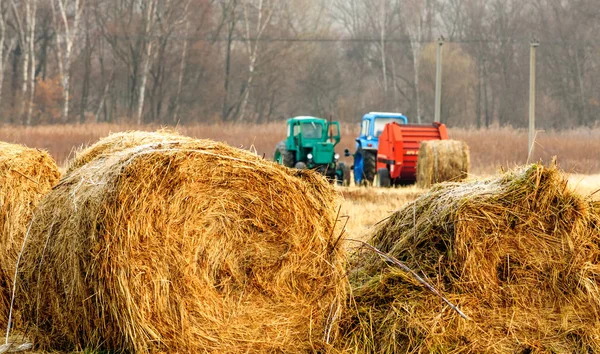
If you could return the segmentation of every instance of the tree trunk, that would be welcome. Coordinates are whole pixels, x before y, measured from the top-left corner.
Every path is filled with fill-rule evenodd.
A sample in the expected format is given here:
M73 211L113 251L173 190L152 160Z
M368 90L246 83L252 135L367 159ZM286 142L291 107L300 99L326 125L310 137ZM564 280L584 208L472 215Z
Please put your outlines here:
M414 94L416 106L417 123L421 124L422 113L421 115L420 92L420 65L421 43L422 35L420 19L415 28L407 28L409 36L411 49L413 58L414 84ZM421 17L421 13L419 12L418 16Z
M143 111L145 95L147 79L148 74L150 65L150 58L152 50L152 42L147 44L147 45L143 63L142 66L142 74L139 92L139 97L137 111L137 124L140 125L143 123Z
M224 90L223 104L222 109L222 120L228 120L231 110L229 106L229 100L230 92L229 94L230 78L231 56L231 49L233 41L233 35L235 30L236 22L235 10L237 6L237 0L233 0L230 4L228 8L226 13L228 18L227 23L228 32L227 35L227 43L226 50L225 67Z
M140 125L143 123L143 112L147 78L151 62L153 42L152 38L149 38L154 15L154 10L156 6L156 0L155 0L145 6L147 6L147 11L145 15L145 25L144 36L148 37L142 40L147 41L145 44L145 52L143 52L143 57L141 79L139 90L139 95L137 111L137 124Z
M386 2L381 0L380 7L380 50L382 70L383 82L384 104L387 104L387 91L388 87L387 78L386 55L386 10L385 6Z
M415 92L416 104L417 122L421 125L422 118L420 100L420 56L420 43L413 50L414 63L413 61L414 68L414 72Z
M575 60L577 83L578 83L577 87L579 99L579 105L582 107L578 110L580 111L578 125L587 125L587 107L585 95L583 72L584 71L582 62L580 58L580 50L577 48L575 48Z
M185 35L186 39L184 40L182 52L181 56L180 69L178 80L178 83L175 100L173 118L173 123L178 125L179 121L179 117L178 117L180 109L180 99L182 88L184 75L186 67L186 61L188 45L188 41L187 37L189 34L189 28L190 24L189 20L186 20Z
M483 86L484 105L485 119L485 128L489 128L491 124L493 111L494 111L493 103L492 101L492 106L490 110L490 105L488 95L488 86L489 86L487 69L484 61L483 73L484 71L483 79L484 77Z
M105 103L106 101L107 96L109 92L109 89L112 83L114 74L114 68L113 71L110 76L110 77L107 81L102 94L98 107L95 114L96 120L96 122L98 122L98 118L103 108L104 108L104 117L105 117L104 121L109 121Z
M83 79L80 106L80 117L79 121L83 124L86 120L85 113L87 110L90 81L92 61L92 53L90 36L88 31L86 29L86 48L84 52L85 57L84 60L84 75Z
M393 90L394 110L399 112L400 108L398 104L398 92L396 70L396 65L395 61L392 57L391 59L392 69L392 82Z
M56 3L58 1L58 9L64 31L64 37L57 35L56 40L57 51L63 91L63 103L62 122L68 122L69 118L69 111L71 91L70 70L72 59L72 51L74 42L79 30L79 21L83 6L80 7L79 0L74 0L73 7L75 12L72 24L69 23L67 16L67 8L70 4L66 4L61 0L52 0L53 19L56 27L60 26L56 18L56 14L57 10ZM60 39L64 39L64 48L61 48L61 43Z
M253 81L254 73L254 67L256 59L256 56L252 56L250 59L248 75L248 79L247 80L246 85L240 107L240 112L238 118L239 121L243 121L245 117L246 108L249 100L250 93L250 89Z
M481 114L482 108L481 110L482 88L482 74L481 63L481 59L479 56L477 66L477 77L478 81L477 86L477 94L475 111L476 117L476 125L478 129L480 129L482 125L481 118Z
M259 45L263 33L269 23L274 10L274 4L269 4L272 6L267 6L267 13L263 21L263 0L259 0L257 7L257 19L254 37L254 46L250 39L252 35L250 28L250 23L248 12L248 4L249 0L246 0L244 7L244 12L247 42L247 51L249 56L248 77L240 107L240 112L238 116L238 121L243 121L245 118L246 110L249 99L254 76L254 71L258 55Z
M25 116L27 98L28 83L29 66L30 52L30 47L28 37L28 33L27 29L24 29L25 35L24 33L22 45L23 50L22 55L23 55L22 70L22 77L21 100L21 105L19 115L23 119ZM30 1L26 0L26 13L30 13ZM28 14L26 18L29 18Z
M30 69L31 71L29 77L29 102L26 121L29 127L32 123L32 117L35 94L35 86L36 82L35 71L35 36L36 20L37 4L37 0L32 0L32 8L29 14L28 19L30 33L29 36Z
M8 63L9 56L15 45L15 39L13 39L9 42L8 46L5 52L5 46L4 46L6 39L6 23L3 16L0 16L0 113L1 111L1 101L3 84L4 80L4 76L5 68Z
M17 107L19 103L17 94L19 90L19 66L20 56L22 55L22 51L19 44L17 43L12 56L11 69L12 67L11 84L11 111L14 113L10 115L10 122L14 124L20 121L20 117L15 117L17 112Z

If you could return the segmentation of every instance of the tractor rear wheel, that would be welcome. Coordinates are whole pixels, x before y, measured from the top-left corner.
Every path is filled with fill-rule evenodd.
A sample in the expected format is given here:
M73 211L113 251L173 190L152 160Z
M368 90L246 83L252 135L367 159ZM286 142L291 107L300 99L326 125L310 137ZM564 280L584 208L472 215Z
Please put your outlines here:
M274 157L277 162L287 167L294 167L294 159L293 152L287 150L285 141L280 141L276 146Z
M376 172L376 152L366 150L362 150L363 162L363 181L368 185L372 185L375 177Z

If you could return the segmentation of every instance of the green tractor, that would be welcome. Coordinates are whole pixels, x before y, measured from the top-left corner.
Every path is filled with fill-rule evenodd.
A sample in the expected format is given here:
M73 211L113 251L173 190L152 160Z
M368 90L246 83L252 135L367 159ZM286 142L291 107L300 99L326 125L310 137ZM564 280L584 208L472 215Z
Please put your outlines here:
M287 139L278 143L275 149L274 158L276 162L288 167L294 167L300 169L313 169L324 175L332 182L336 182L341 185L348 185L350 181L350 169L342 162L338 162L339 154L335 153L334 148L340 141L340 127L338 122L327 121L326 119L306 116L302 116L287 119Z

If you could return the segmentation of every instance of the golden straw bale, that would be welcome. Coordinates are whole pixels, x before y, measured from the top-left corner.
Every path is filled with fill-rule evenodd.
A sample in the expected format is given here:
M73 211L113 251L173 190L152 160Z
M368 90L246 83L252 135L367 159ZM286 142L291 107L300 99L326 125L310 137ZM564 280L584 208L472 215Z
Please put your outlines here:
M57 165L47 152L18 145L0 142L0 241L1 245L0 254L0 323L6 324L15 273L15 264L34 211L38 203L59 180L60 174Z
M418 153L417 170L417 185L421 188L427 188L436 183L448 181L453 181L457 182L466 179L468 175L470 167L470 158L469 149L466 143L462 141L450 140L430 140L421 142L420 148Z
M308 352L328 348L337 331L336 322L345 300L347 285L344 275L344 250L335 233L337 194L324 178L312 172L287 169L248 152L208 140L197 140L165 133L138 133L120 135L126 139L138 140L143 144L100 154L67 173L59 185L50 193L33 221L31 235L23 256L17 300L22 304L34 343L44 349L79 350L87 348L133 352L225 353ZM98 142L101 146L115 137Z
M69 163L67 173L79 167L100 156L110 155L115 152L150 143L166 143L175 140L190 140L191 138L179 135L178 133L167 129L162 129L155 132L135 131L119 132L113 133L90 146L82 148L76 152L75 156Z
M370 242L379 249L397 258L424 278L470 318L465 319L409 275L391 265L386 265L378 256L367 250L361 251L354 260L359 266L351 275L356 312L344 322L345 344L361 353L534 353L577 353L600 352L600 217L598 205L568 189L566 176L553 164L549 167L533 164L492 179L463 183L445 183L433 187L431 191L392 215L377 229Z

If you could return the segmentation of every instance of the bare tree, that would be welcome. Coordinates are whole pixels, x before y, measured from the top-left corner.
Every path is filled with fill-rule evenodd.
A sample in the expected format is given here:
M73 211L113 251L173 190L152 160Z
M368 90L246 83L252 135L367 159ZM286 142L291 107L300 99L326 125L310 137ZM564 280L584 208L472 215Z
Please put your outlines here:
M142 53L143 55L142 64L141 81L139 89L139 95L136 122L140 126L143 122L143 111L146 86L148 74L152 59L154 41L151 35L151 31L155 22L155 13L158 0L153 0L144 2L145 9L144 22L145 27L142 33L144 46Z
M402 13L403 22L405 23L406 31L410 40L410 47L413 59L414 86L415 88L414 92L417 120L420 124L422 115L421 110L420 85L420 60L422 47L422 43L424 38L424 33L423 28L427 20L431 15L427 12L431 10L426 6L430 3L425 3L420 0L404 0L404 5Z
M341 119L356 120L368 110L397 110L406 113L413 122L431 114L433 52L430 46L442 33L447 39L445 62L453 63L444 74L444 84L442 111L453 125L475 125L483 127L498 123L520 127L526 122L528 41L534 36L541 40L538 56L539 125L553 128L596 124L600 109L600 63L594 34L600 30L600 11L595 0L358 0L46 0L0 0L0 101L9 99L12 112L7 120L22 124L73 120L73 109L77 110L80 122L85 122L87 111L95 111L98 121L116 122L127 118L139 124L198 121L196 117L212 120L265 122L295 114L334 114Z
M228 1L222 1L221 6L222 18L221 25L226 24L227 29L226 47L224 69L224 82L223 80L224 90L221 116L223 120L228 120L233 108L234 107L229 104L231 75L231 58L233 39L238 21L237 10L238 0L232 0ZM217 32L219 32L220 28Z
M63 105L62 119L64 122L68 121L69 111L69 106L71 93L70 74L73 52L73 46L80 30L79 25L81 14L84 8L84 0L51 0L53 19L56 29L61 28L64 34L55 36L57 49L59 73L62 85L64 102ZM69 16L68 11L73 11L73 20L71 24L68 19ZM60 18L60 20L57 19L57 14Z
M22 66L21 106L19 115L23 117L27 114L25 120L26 125L31 125L31 119L35 86L35 33L37 5L37 0L25 0L21 3L22 7L17 7L15 0L11 0L11 6L17 29L19 41L19 46L23 54ZM29 102L29 108L26 113L27 102ZM29 101L26 100L29 92Z
M247 106L255 73L256 63L258 58L261 38L265 30L270 23L271 18L274 12L277 2L272 2L268 0L244 0L243 4L244 22L245 20L246 49L248 57L248 76L245 87L239 113L238 120L243 121L245 118ZM255 18L254 26L251 25L252 20L251 16Z
M0 0L0 102L1 102L5 68L10 54L14 48L16 44L16 38L10 38L9 42L5 50L5 45L7 38L6 18L7 14L7 10L4 5L2 0Z
M175 98L173 118L173 122L176 123L178 122L178 117L180 109L180 100L183 83L183 80L186 67L187 51L188 51L189 41L187 38L189 31L190 24L189 19L186 18L186 23L184 32L186 37L184 40L183 46L181 54L181 60L178 79L177 89Z
M27 19L29 34L28 38L29 46L28 52L30 57L29 92L29 99L26 123L27 125L31 125L32 121L31 122L32 117L34 102L35 93L36 75L35 36L37 5L37 0L26 0L28 4L26 14L27 12Z

